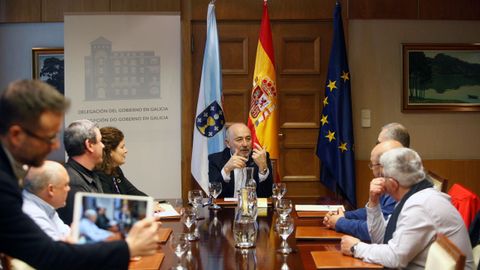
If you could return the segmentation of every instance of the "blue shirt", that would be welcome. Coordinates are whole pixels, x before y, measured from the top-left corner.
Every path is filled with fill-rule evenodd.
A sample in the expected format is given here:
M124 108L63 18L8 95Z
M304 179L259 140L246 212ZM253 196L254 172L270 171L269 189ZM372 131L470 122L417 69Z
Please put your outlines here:
M66 236L70 235L70 227L63 222L59 217L55 209L49 204L43 200L39 197L31 193L24 189L22 193L23 199L23 203L22 208L23 212L29 216L41 229L55 241L64 240Z
M103 241L114 233L111 232L100 228L88 218L82 218L80 222L79 233L80 231L80 237L84 236L85 237L87 242L92 242Z
M334 229L339 232L351 235L363 241L370 241L367 223L367 215L366 208L361 208L354 210L345 212L345 216L338 219ZM397 202L391 197L388 195L382 195L380 199L380 203L384 218L387 219L389 215L391 215Z

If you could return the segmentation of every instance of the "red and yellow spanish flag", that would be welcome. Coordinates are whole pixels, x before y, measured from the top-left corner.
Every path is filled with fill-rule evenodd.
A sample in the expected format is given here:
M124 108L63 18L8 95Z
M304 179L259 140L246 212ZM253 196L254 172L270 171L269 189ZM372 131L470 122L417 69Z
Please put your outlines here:
M268 12L267 2L264 0L263 13L259 38L257 49L256 60L253 79L253 85L248 123L248 126L251 131L253 141L266 148L270 155L270 159L279 160L279 146L278 142L279 118L276 82L274 62L274 55L272 37Z

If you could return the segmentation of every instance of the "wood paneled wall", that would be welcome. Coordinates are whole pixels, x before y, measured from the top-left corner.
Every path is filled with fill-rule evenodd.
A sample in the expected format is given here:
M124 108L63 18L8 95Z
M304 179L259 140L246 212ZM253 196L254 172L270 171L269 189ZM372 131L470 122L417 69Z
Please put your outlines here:
M33 22L62 22L64 12L181 12L182 30L182 95L183 102L182 117L182 181L184 195L191 186L190 162L192 135L192 122L196 100L197 87L194 83L199 75L199 67L194 66L191 44L195 27L204 24L209 0L0 0L0 23ZM313 102L319 98L316 93L309 90L313 85L306 85L301 76L317 76L323 70L317 57L311 57L312 62L295 62L295 58L278 58L279 83L284 89L293 88L281 94L281 100L301 109L307 107L314 111L315 115L305 114L287 115L283 110L284 128L290 129L288 134L283 139L284 150L290 160L284 160L284 177L288 180L290 175L306 175L302 186L292 186L292 193L318 194L324 191L315 180L319 173L318 161L314 167L304 167L294 161L305 159L305 154L312 155L313 143L316 138L315 126L318 109ZM402 1L390 0L343 0L343 19L403 19L480 20L480 0L406 0ZM288 27L288 22L295 21L305 23L316 21L330 22L335 1L301 0L276 0L271 2L269 9L270 16L275 31L281 27ZM450 180L449 186L457 182L479 194L480 188L480 160L425 160L425 167ZM254 24L258 24L261 17L261 8L250 8L259 5L260 0L217 0L216 11L217 21L250 21ZM238 78L248 73L248 66L252 64L252 59L244 58L222 63L225 75L230 76L229 80L225 80L226 92L231 97L242 96L244 105L248 103L248 97L245 93L245 82ZM368 160L356 160L358 205L362 205L368 200L368 189L371 173L367 166ZM303 40L285 38L279 45L277 55L282 55L281 50L296 51L300 57L304 49L318 48L318 40ZM235 55L227 51L247 50L247 46L251 46L252 41L233 37L229 39L226 31L222 40L222 54ZM245 111L233 112L242 120L247 116ZM309 69L298 71L302 64ZM225 105L229 107L229 97L225 98ZM244 63L241 65L233 65L233 63ZM348 28L348 22L343 25ZM327 57L323 54L320 59ZM303 73L299 77L297 72Z
M0 23L11 22L56 22L63 21L63 12L140 12L165 11L187 11L180 6L195 5L197 1L203 4L190 12L193 20L203 20L207 10L206 1L185 0L0 0ZM401 1L395 0L349 0L344 6L348 13L344 18L355 19L424 19L447 20L480 20L480 0L405 0ZM321 17L327 18L332 16L331 11L336 1L300 0L294 1L280 1L282 5L272 5L271 11L271 19L296 19L300 17L310 19ZM221 5L217 5L217 18L258 20L261 15L261 10L246 10L252 4L261 0L240 0L245 4L236 9L230 8L237 0L222 0ZM283 9L287 14L280 14ZM325 9L325 5L332 6Z
M480 1L476 0L458 0L454 1L450 0L404 0L400 1L394 0L348 0L349 13L348 18L351 19L412 19L410 20L418 19L422 20L426 19L445 20L476 20L480 19Z
M181 0L0 0L0 23L13 22L62 22L64 19L64 13L73 12L180 12Z

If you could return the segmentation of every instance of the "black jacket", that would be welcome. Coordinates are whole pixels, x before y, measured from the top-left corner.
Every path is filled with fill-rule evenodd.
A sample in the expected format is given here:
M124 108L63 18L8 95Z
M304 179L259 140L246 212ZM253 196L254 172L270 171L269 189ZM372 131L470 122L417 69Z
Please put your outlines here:
M231 156L229 148L225 148L222 152L220 152L209 155L209 182L222 182L222 192L219 196L219 198L230 197L234 197L234 192L235 182L233 169L229 176L231 180L227 183L224 181L222 176L221 171L230 158ZM260 198L266 198L272 196L273 172L270 158L267 152L267 165L269 169L269 174L267 178L259 184L259 178L258 174L260 170L250 155L249 159L247 162L247 167L254 167L254 178L257 183L257 196Z
M75 245L54 241L41 230L22 210L23 201L20 189L12 168L4 150L0 143L0 252L19 259L38 269L128 269L129 259L129 251L128 246L125 241L117 241L106 243L100 243L79 245Z
M101 171L95 171L100 179L103 190L104 193L113 194L123 194L130 195L145 196L149 196L143 192L139 190L124 176L123 172L119 166L117 169L118 174L119 175L115 177L107 174ZM116 182L117 187L116 188L113 181L117 181ZM118 191L116 190L118 186Z

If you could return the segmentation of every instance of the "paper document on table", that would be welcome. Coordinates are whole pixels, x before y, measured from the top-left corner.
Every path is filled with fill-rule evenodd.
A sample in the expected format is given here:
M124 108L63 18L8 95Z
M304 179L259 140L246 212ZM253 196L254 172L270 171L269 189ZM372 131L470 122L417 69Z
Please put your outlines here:
M233 197L225 197L224 200L226 202L236 202L239 200L237 198Z
M154 215L156 217L176 217L180 216L180 215L171 204L165 203L161 203L157 205L163 210L161 211L155 212Z
M296 206L295 204L295 210L298 211L316 211L325 212L334 211L338 211L338 209L343 209L341 210L345 211L345 209L343 205L301 205L297 204Z
M268 206L268 202L267 198L257 198L257 207L260 208L267 208Z

